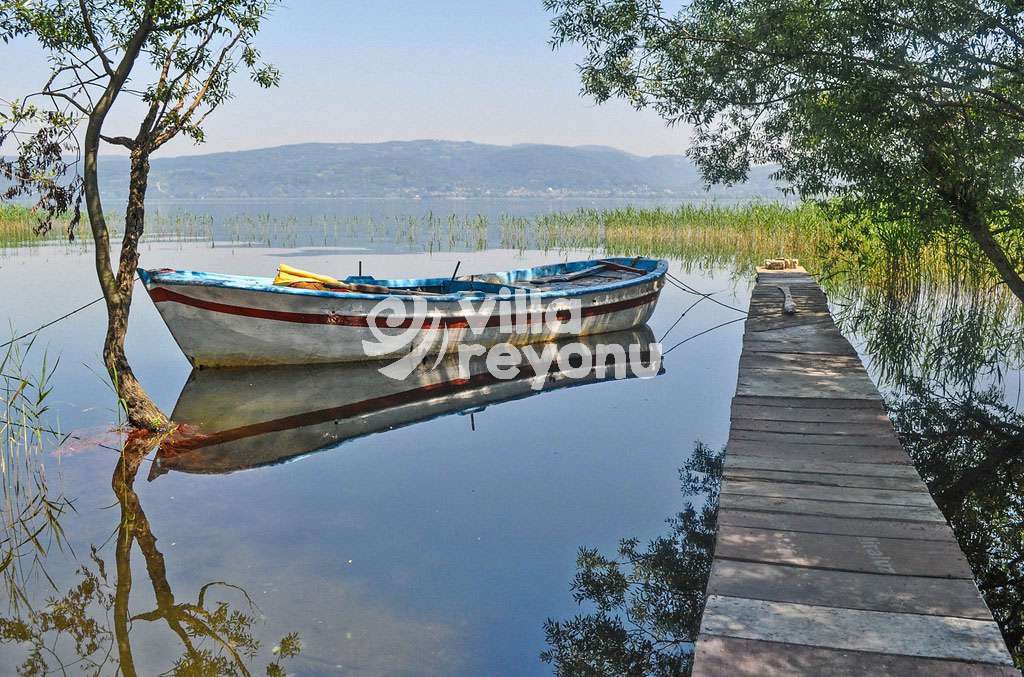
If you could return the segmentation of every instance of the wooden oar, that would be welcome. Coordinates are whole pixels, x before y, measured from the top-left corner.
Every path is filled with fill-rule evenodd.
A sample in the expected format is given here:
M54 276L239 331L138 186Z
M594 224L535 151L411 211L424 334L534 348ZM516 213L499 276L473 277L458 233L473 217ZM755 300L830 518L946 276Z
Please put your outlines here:
M295 268L282 263L278 269L278 273L274 280L274 285L300 287L304 284L312 283L340 291L344 291L360 293L389 295L396 294L423 295L438 295L434 292L396 288L391 288L386 286L360 283L347 283L332 277Z
M539 278L535 281L552 282L567 282L572 281L593 275L605 269L604 263L593 266L570 273L565 273Z
M608 267L618 270L629 272L640 275L645 275L648 271L609 260L600 260L600 263ZM638 262L638 258L633 261L634 263Z

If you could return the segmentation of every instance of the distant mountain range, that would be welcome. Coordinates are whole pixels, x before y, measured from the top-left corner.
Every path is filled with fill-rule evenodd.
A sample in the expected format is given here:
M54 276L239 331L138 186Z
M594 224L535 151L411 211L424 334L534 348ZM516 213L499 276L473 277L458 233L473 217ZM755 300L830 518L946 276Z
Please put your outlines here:
M153 157L147 197L178 199L242 198L447 197L661 196L687 198L780 198L768 168L757 168L748 183L731 189L716 187L708 194L691 160L679 155L643 157L600 145L573 147L532 144L505 146L449 141L427 140L374 143L310 143L243 151L172 157ZM121 198L127 191L128 159L120 156L103 156L99 162L104 193Z

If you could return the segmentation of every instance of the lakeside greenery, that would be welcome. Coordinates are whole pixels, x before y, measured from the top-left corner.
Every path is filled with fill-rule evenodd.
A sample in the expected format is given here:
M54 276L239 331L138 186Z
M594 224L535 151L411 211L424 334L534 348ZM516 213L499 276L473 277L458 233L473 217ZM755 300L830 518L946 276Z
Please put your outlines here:
M828 240L834 227L820 209L810 204L750 203L732 206L683 204L675 208L642 209L633 207L609 210L586 209L554 213L534 218L506 218L502 220L502 246L519 249L603 249L612 254L656 256L675 259L702 266L732 266L743 272L750 272L765 259L784 256L809 261L817 256L820 246Z
M222 217L156 208L147 215L147 241L207 242L212 246L280 247L329 246L354 243L375 243L401 251L474 251L492 247L521 250L580 251L629 256L642 255L674 259L688 269L730 268L739 276L750 275L766 258L796 258L834 294L852 287L874 289L908 299L956 288L981 290L999 302L1004 316L1020 314L994 268L969 238L942 233L926 238L916 235L912 224L834 215L815 204L751 203L735 205L685 204L672 208L579 209L527 217L504 215L492 220L483 215L428 214L377 218L327 214L311 216L243 213ZM59 219L48 232L37 234L35 213L24 205L0 204L0 250L13 250L48 243L68 242L67 218ZM79 224L74 238L76 246L90 247L87 224ZM123 220L107 217L114 238L121 237Z
M584 209L526 217L500 216L495 224L483 215L468 216L431 214L384 219L330 216L302 217L249 214L227 217L217 223L208 215L154 212L147 216L147 239L214 240L214 234L233 243L254 246L326 246L352 238L391 243L428 251L460 249L478 250L492 246L523 250L605 250L613 254L663 256L702 266L733 266L746 273L766 258L782 256L799 258L810 266L832 247L838 228L817 206L752 203L733 206L683 204L675 209L641 209L632 207L610 210ZM31 208L15 204L0 205L0 247L13 248L67 240L67 218L60 218L47 233L36 233L37 219ZM74 235L80 241L88 226L80 223ZM117 217L109 217L115 235L121 234Z
M25 205L14 203L0 203L0 250L39 246L44 244L71 243L85 247L91 245L88 222L84 215L73 231L69 234L70 215L61 215L55 218L50 228L42 232L37 232L40 222L36 211ZM153 216L154 227L150 240L184 240L207 239L210 235L192 215L185 215L174 217ZM123 216L111 214L106 217L110 223L112 237L119 238L123 235Z
M41 237L35 233L36 220L33 211L21 205L13 204L0 204L0 247L9 247L30 245L44 239L53 239L59 233L53 232ZM65 236L63 229L59 235Z
M832 217L816 205L757 202L736 205L686 204L673 208L580 209L528 217L500 216L494 224L484 215L465 216L428 214L381 219L329 215L300 217L265 214L242 214L215 221L212 216L180 212L155 211L147 215L147 236L212 239L214 232L237 243L272 246L330 245L343 238L361 237L430 249L480 249L495 245L515 249L606 250L611 254L661 256L707 265L730 265L747 272L766 258L781 257L800 258L807 267L820 267L842 250L858 250L861 260L877 257L884 249L896 252L890 243L900 241L905 253L924 254L931 262L947 265L954 262L924 242L909 244L891 235L899 227L871 224L875 232L868 236L864 224ZM67 218L61 218L44 234L34 232L38 222L33 209L17 204L4 204L0 206L0 246L14 247L67 239ZM117 235L119 223L115 216L108 217ZM80 238L88 226L82 223L74 234ZM497 228L497 241L489 235Z
M408 251L478 250L497 246L512 249L603 251L609 254L658 256L677 260L689 267L730 267L740 274L749 274L767 258L796 258L809 270L826 279L854 277L868 286L887 287L913 278L941 286L953 281L969 281L971 286L1003 289L993 267L969 239L941 233L929 239L914 235L913 224L836 216L816 205L755 202L737 205L685 204L672 208L582 209L523 217L504 215L492 220L483 215L432 214L371 218L325 214L305 217L245 213L221 218L183 211L154 209L147 217L147 240L207 241L214 245L286 247L329 246L354 240L391 244ZM67 218L59 219L49 231L38 235L36 215L30 208L15 204L0 205L0 250L68 240ZM79 224L74 239L88 247L87 224ZM120 237L122 223L115 217L108 217L113 236Z

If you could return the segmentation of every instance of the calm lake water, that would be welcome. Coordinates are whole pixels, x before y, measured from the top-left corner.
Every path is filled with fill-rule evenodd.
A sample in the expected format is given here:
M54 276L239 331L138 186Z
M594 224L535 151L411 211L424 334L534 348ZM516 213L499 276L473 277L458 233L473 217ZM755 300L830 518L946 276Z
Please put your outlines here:
M481 408L470 396L461 408L473 414L441 416L378 432L355 429L348 441L326 435L318 452L316 435L279 436L260 452L264 461L303 455L295 461L246 469L246 459L201 467L198 472L153 472L151 456L136 469L118 465L115 404L99 360L106 316L100 304L42 332L28 357L30 365L59 358L45 422L78 437L42 459L49 483L74 501L74 510L59 520L67 543L50 546L33 570L5 594L14 608L7 616L46 630L43 649L28 636L6 633L0 648L0 674L12 674L37 651L52 671L63 661L72 675L98 663L105 675L130 656L139 675L184 670L187 647L227 656L212 634L257 649L242 658L252 672L262 674L279 639L298 632L302 652L282 664L289 673L308 675L523 675L551 673L537 655L545 648L543 622L578 613L569 589L580 545L613 552L621 537L653 538L684 505L678 473L699 439L714 449L725 443L743 325L737 322L687 343L665 357L663 374L651 379L613 380L555 389ZM250 239L222 225L246 215L291 210L298 222L322 219L332 206L279 204L159 206L166 213L206 210L217 242L145 244L141 265L272 276L279 261L341 277L362 270L378 277L446 276L460 263L460 273L485 272L590 257L593 252L485 251L409 253L393 242L354 234L313 247L317 226L296 226L293 246L251 247L223 242ZM99 296L90 253L60 245L26 249L0 257L3 318L17 334ZM165 412L173 410L190 376L189 366L138 284L126 347L137 376ZM311 412L331 405L323 374L297 368L259 384L251 400L235 389L218 405L228 410L281 397L305 399ZM751 282L728 270L689 270L674 262L670 272L725 303L746 307ZM739 315L705 301L691 308L664 340L666 346ZM649 328L660 339L696 298L667 285ZM367 215L387 219L399 214L448 213L452 205L358 205ZM53 620L30 616L67 594L75 626L56 633ZM498 206L467 205L464 213L535 213L551 209L547 203L502 201ZM118 551L118 529L127 519L144 526L132 551ZM186 392L178 406L204 406Z
M21 558L0 564L0 674L55 672L153 674L263 674L297 634L302 651L280 662L284 672L305 675L546 675L544 622L594 612L589 602L577 605L570 590L581 546L613 557L621 538L674 538L698 574L661 571L676 603L698 606L704 582L697 579L710 542L711 518L665 523L691 503L699 513L713 487L713 469L697 441L719 450L726 440L743 323L731 323L682 345L665 357L662 374L650 379L558 381L538 393L524 387L455 390L447 399L409 402L389 413L341 417L339 405L371 400L389 392L369 367L294 368L194 374L139 285L132 311L127 350L136 374L163 410L233 429L235 437L216 447L141 446L116 434L117 410L100 358L106 315L99 303L42 332L24 360L29 374L57 361L43 422L73 435L57 452L47 436L43 453L7 461L5 501L30 516ZM1018 661L1024 662L1024 418L1021 414L1022 323L1018 303L981 285L935 289L905 277L872 287L836 278L825 283L840 327L853 340L887 400L898 432L966 553L981 589ZM503 222L560 211L674 204L666 201L589 200L391 200L153 203L151 237L143 247L142 265L271 276L280 262L341 277L359 271L381 277L426 277L492 271L591 257L601 252L503 248ZM98 297L91 251L81 245L51 244L0 253L1 316L15 336ZM665 347L740 316L736 312L666 285L649 327L615 341L662 339ZM671 273L724 303L746 308L752 281L728 268L702 268L692 261L672 261ZM42 465L52 505L38 501L38 465ZM241 425L269 420L277 426L241 429ZM57 515L62 494L74 507ZM679 627L674 637L689 637L694 627Z

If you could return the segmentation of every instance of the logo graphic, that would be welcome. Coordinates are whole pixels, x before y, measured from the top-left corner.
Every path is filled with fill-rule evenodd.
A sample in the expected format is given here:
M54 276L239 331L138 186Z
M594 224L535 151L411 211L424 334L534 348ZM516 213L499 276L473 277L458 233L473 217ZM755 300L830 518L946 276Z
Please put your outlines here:
M630 374L645 379L657 375L661 367L661 345L654 342L648 346L574 342L557 344L558 338L582 334L582 307L579 298L542 299L540 295L503 287L496 296L468 293L458 300L458 312L443 313L436 305L432 309L425 298L417 296L406 299L388 297L376 304L367 315L368 329L374 340L362 340L363 351L368 357L396 359L378 370L394 380L404 380L433 357L431 369L435 369L450 355L457 354L459 378L468 378L472 373L471 360L482 358L488 374L498 380L510 380L524 375L532 379L531 387L539 391L552 373L572 379L584 378L592 372L599 378L605 378L610 370L614 378L627 378Z

